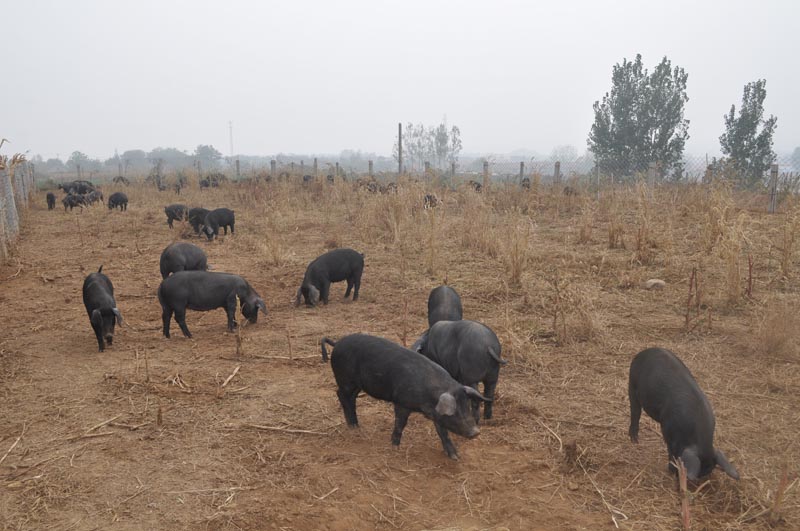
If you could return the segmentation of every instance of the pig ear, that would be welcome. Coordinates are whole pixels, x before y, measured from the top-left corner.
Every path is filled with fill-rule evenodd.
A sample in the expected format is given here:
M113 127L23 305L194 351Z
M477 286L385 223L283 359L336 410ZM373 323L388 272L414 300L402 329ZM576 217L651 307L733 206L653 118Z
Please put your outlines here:
M454 396L450 393L445 392L440 395L438 402L435 408L436 413L440 415L446 416L450 416L455 414L456 410L456 401Z
M476 390L473 388L468 386L464 386L464 389L467 395L467 397L473 400L479 400L485 402L492 402L492 399L487 398L482 395Z
M124 323L123 319L119 310L116 307L111 309L113 313L116 317L120 325L124 325Z
M723 452L715 448L715 459L718 466L727 474L734 479L739 480L740 478L739 474L735 467L729 462Z
M691 447L684 449L681 455L681 458L687 474L687 479L694 481L698 479L700 471L700 461L695 449Z
M302 286L301 288L298 288L296 298L294 304L295 307L299 306L301 301L302 290Z
M312 305L316 305L319 302L320 298L320 291L315 287L310 285L309 290L309 297L310 295Z
M90 319L91 324L96 327L101 327L102 325L102 315L99 309L95 309L92 313Z

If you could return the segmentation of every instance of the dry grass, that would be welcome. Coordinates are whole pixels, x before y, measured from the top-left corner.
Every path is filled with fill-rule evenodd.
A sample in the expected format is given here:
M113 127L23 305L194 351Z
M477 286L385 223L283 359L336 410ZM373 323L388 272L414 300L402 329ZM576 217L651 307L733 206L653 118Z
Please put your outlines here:
M800 305L800 280L785 274L775 248L782 242L785 218L745 210L758 202L737 192L661 187L651 199L632 189L603 189L599 201L583 193L570 199L543 189L534 177L529 193L497 186L481 194L402 183L397 195L370 194L347 183L302 185L295 181L225 185L200 192L194 179L180 196L137 185L126 189L132 204L127 214L96 208L71 213L45 211L39 196L26 219L15 266L0 268L0 395L5 400L0 419L0 458L21 437L0 466L0 527L23 530L50 528L256 528L268 526L302 529L539 528L669 530L680 528L682 496L665 470L664 447L657 425L645 417L638 446L627 440L627 371L631 357L646 346L661 345L678 352L708 395L717 417L716 442L743 474L738 484L716 471L705 484L688 487L693 529L764 530L800 528L797 429L800 424L800 370L794 314ZM360 429L344 429L330 367L319 363L319 338L363 331L408 344L426 328L425 303L430 289L445 279L462 294L466 317L484 322L498 333L508 365L501 370L495 414L475 441L456 440L463 459L454 464L444 458L432 424L413 414L399 451L391 449L392 406L359 397ZM188 313L194 340L160 337L157 255L168 242L187 237L204 248L216 270L242 273L268 302L269 316L228 335L221 312ZM367 254L360 301L342 302L343 286L335 284L328 307L296 309L290 304L308 262L331 247L349 246ZM115 282L118 302L128 322L106 353L97 354L80 300L81 279L101 263ZM238 232L209 243L180 227L168 231L162 206L175 201L208 208L235 207ZM754 257L752 302L728 305L734 276L741 291L746 256ZM422 196L432 190L444 201L433 213L422 208ZM591 227L618 226L615 238L592 238ZM664 290L641 289L647 278L665 278ZM693 299L686 301L693 267L700 272ZM633 244L636 235L650 258L638 261ZM50 251L56 243L73 251L67 256Z

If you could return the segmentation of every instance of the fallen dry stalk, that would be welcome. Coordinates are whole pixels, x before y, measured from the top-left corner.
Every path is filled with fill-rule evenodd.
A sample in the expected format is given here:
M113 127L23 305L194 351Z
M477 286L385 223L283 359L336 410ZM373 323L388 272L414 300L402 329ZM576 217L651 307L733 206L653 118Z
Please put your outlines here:
M673 461L678 471L679 488L681 495L681 523L683 531L690 531L691 527L691 517L689 504L690 500L687 485L687 474L686 469L681 458L680 457Z
M221 387L224 388L236 375L239 371L241 367L240 365L237 365L231 375L227 377L225 381L222 383Z
M242 427L253 428L253 429L269 431L275 431L296 434L328 435L327 433L314 431L311 430L293 429L281 427L258 425L254 424L243 424Z
M1 465L11 452L17 445L20 441L24 435L26 430L26 426L24 424L22 432L11 446L6 452L0 460Z

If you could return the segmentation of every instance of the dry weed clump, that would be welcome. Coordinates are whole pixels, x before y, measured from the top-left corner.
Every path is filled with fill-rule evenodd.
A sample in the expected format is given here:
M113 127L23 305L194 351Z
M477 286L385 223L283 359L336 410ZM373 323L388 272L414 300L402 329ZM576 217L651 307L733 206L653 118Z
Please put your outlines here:
M735 204L730 187L724 183L717 183L710 191L705 202L701 207L701 211L705 212L706 216L706 221L703 227L702 237L704 248L706 253L710 253L714 248L723 235L724 226L733 214Z
M780 267L782 278L789 279L792 275L792 266L796 252L796 246L798 235L800 231L800 205L796 205L787 212L785 220L779 232L779 243L773 245L780 253Z
M796 310L785 299L774 299L767 301L755 329L754 337L756 341L756 350L760 355L771 358L791 359L797 357L798 322Z
M656 246L650 235L651 209L651 191L641 182L636 185L639 224L637 228L635 252L635 261L642 265L648 265L652 263L655 257L654 247Z
M555 267L548 279L550 291L546 300L547 311L552 320L553 333L557 346L563 346L573 342L585 342L596 338L600 333L602 329L598 314L595 310L592 295L584 288L575 284L574 279L562 273L559 269Z
M617 201L613 201L608 207L609 226L608 229L608 247L611 249L624 249L626 248L624 240L624 226L620 210L620 206Z

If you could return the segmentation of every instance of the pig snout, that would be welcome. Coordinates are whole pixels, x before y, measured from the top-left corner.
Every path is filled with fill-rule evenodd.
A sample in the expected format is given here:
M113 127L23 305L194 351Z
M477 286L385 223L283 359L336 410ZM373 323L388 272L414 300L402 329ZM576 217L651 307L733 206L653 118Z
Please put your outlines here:
M480 433L480 429L477 425L470 428L465 436L471 439L477 437Z

